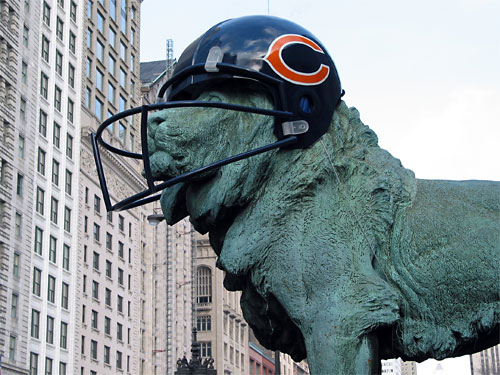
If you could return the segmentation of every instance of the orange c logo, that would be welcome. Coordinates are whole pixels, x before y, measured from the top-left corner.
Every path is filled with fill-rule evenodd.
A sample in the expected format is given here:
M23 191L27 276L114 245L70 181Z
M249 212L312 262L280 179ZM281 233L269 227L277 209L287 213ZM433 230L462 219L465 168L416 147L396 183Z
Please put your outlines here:
M313 85L318 85L325 81L329 75L330 67L322 63L316 72L310 73L300 72L293 69L284 62L282 56L282 52L285 47L292 44L303 44L320 53L324 53L320 46L310 39L301 35L293 34L285 34L275 39L270 46L268 51L264 59L270 66L274 72L284 79L295 84L308 86Z

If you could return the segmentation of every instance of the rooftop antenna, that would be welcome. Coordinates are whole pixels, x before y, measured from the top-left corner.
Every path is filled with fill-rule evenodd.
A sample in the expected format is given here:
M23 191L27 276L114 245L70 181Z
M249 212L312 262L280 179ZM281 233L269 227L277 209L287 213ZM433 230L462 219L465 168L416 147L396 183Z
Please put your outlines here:
M173 39L167 39L166 42L166 70L168 71L172 68L174 61L174 43Z

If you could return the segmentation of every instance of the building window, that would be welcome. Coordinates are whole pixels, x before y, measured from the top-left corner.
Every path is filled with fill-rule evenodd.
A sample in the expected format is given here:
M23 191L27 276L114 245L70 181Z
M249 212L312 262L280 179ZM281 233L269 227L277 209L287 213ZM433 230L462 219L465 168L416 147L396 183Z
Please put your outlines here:
M21 214L16 212L15 217L15 234L17 238L20 238L22 233L22 216Z
M42 59L46 61L47 62L49 62L49 52L50 42L48 38L44 35L42 35L42 39L41 54Z
M59 50L56 50L56 71L61 77L62 75L63 57L62 53L59 52Z
M13 293L12 292L11 299L11 318L17 320L18 315L17 310L18 312L18 295Z
M121 341L123 340L123 327L121 323L117 323L117 339Z
M64 216L64 230L69 233L71 232L71 209L67 207L65 207Z
M24 159L25 151L25 139L23 136L19 135L18 142L18 154L21 159Z
M87 16L88 18L92 19L93 1L91 0L88 1Z
M15 360L16 345L16 341L17 337L16 336L11 334L10 336L9 343L9 359L11 360Z
M111 319L109 317L105 317L104 324L104 330L105 334L110 335L111 323Z
M91 327L95 329L98 329L98 312L94 310L92 310L91 315Z
M95 101L95 111L96 117L100 120L104 119L103 118L103 102L99 99L96 96Z
M118 254L119 258L123 259L124 257L124 244L120 241L119 240L119 245Z
M14 253L13 262L13 271L12 269L13 276L18 277L19 277L20 261L20 254L18 253Z
M97 347L97 341L91 340L91 357L92 359L97 361L97 354L98 356Z
M113 76L115 76L115 74L116 60L110 55L109 54L108 65L108 69L109 73Z
M46 335L46 342L50 344L53 344L54 340L54 319L53 317L47 316Z
M74 88L75 86L75 68L70 62L68 65L68 80L70 87ZM71 120L72 122L72 119Z
M124 273L122 269L120 268L118 268L118 284L122 286L123 286L124 282Z
M117 298L117 306L118 312L123 313L123 297L118 295Z
M41 74L40 89L40 96L41 94L43 98L47 99L48 97L48 76L42 72Z
M56 224L58 223L58 200L53 197L51 199L51 205L50 218L53 223Z
M38 148L38 152L37 169L38 173L45 175L45 158L46 154L45 151L40 148Z
M197 271L198 290L197 303L212 303L212 280L211 269L204 266L200 266Z
M30 375L34 375L38 374L38 354L36 353L30 352Z
M74 54L76 50L76 35L72 32L70 30L69 37L69 47L70 51Z
M211 316L207 315L209 316L198 316L197 319L197 330L200 331L211 331Z
M102 35L104 35L104 18L102 14L98 11L97 12L97 28Z
M41 270L35 267L34 269L33 276L33 282L32 293L35 295L40 296L41 286Z
M116 366L118 369L122 369L122 353L119 351L117 351L116 354Z
M67 370L67 364L64 362L60 362L59 365L59 375L66 375L67 373L66 368Z
M68 97L68 104L67 119L71 122L73 122L74 116L74 102L70 99Z
M121 41L120 42L120 57L125 64L127 61L126 56L127 52L127 48L125 44Z
M110 363L110 347L106 346L104 346L104 363L109 365Z
M54 276L48 275L47 298L49 302L54 303L55 303L55 288L56 280Z
M24 61L22 61L22 82L25 84L27 84L28 66L26 62Z
M63 282L62 285L62 292L61 301L61 305L64 309L68 309L69 293L69 286L68 284Z
M57 16L56 29L56 35L58 39L63 40L63 28L64 24L62 20L58 17Z
M6 180L6 174L7 162L3 159L1 159L0 168L0 184L3 185L5 184Z
M203 358L208 358L212 357L212 353L211 342L200 342L201 356Z
M99 299L99 283L95 281L93 281L92 284L92 297L97 300Z
M99 242L100 240L100 226L98 224L94 223L93 230L93 237L95 241Z
M108 82L108 100L110 103L114 105L115 95L115 91L116 93L115 87L110 83L112 82Z
M86 65L86 77L90 79L91 79L92 67L92 60L88 57L87 56Z
M53 143L55 147L60 148L60 144L61 126L56 122L54 122L53 135ZM56 89L57 91L57 86Z
M61 111L62 99L62 92L60 88L56 86L55 85L54 98L54 106L59 112Z
M56 263L56 255L57 239L51 235L50 234L49 243L49 259L52 263Z
M109 13L110 17L116 22L116 0L109 0L109 7L110 5Z
M120 231L123 232L124 232L124 217L121 215L119 215L118 222L118 226Z
M18 173L17 176L17 181L16 194L20 197L24 196L23 195L23 184L24 176Z
M51 358L47 357L46 356L45 367L45 375L52 375L52 368L53 360Z
M20 101L20 118L22 122L26 121L26 104L27 104L25 99L23 98L21 98Z
M94 211L98 213L100 213L101 199L99 196L95 195L94 196Z
M42 255L42 248L43 234L43 230L37 226L35 226L35 231L34 248L34 252L40 255Z
M66 155L69 159L73 159L72 158L73 152L72 154L73 148L73 137L69 134L67 134L66 145Z
M114 48L116 48L116 33L112 27L110 25L109 29L108 38L108 44Z
M59 162L53 159L52 168L52 183L57 186L59 185Z
M49 5L45 2L43 4L43 12L42 10L43 17L43 21L46 25L50 27L50 13L51 9Z
M40 110L39 123L39 133L45 137L46 136L47 124L47 114L42 110Z
M39 332L40 316L40 312L34 309L32 309L31 322L31 337L38 339L39 337Z
M70 247L66 244L64 244L63 247L63 256L62 265L65 270L69 271L69 263L70 251Z
M76 23L77 11L77 4L73 1L71 1L70 6L70 17L74 23L75 21Z
M103 91L103 73L98 69L96 69L96 86L102 93Z
M61 322L60 339L60 344L61 348L66 349L67 349L67 340L68 328L68 324L64 322Z
M127 23L127 0L121 0L121 29L122 33L126 35Z
M105 303L107 306L111 306L111 290L107 288L105 290Z
M42 215L44 214L44 190L39 187L37 187L36 202L36 211ZM36 240L35 243L36 245Z
M68 170L66 170L65 179L65 193L71 196L72 192L72 172L71 172Z
M29 28L25 25L24 24L23 31L23 43L26 48L29 48Z
M107 232L106 235L106 248L111 251L112 249L112 236L111 234Z
M112 278L112 262L108 260L106 260L106 272L105 272L107 277L110 278Z
M99 270L99 260L100 256L99 253L98 253L94 251L93 254L93 269L97 271Z
M97 44L96 55L99 61L101 61L103 64L104 62L104 47L103 43L99 40L97 40Z
M126 88L126 82L127 78L126 73L123 69L120 68L120 85L124 88Z

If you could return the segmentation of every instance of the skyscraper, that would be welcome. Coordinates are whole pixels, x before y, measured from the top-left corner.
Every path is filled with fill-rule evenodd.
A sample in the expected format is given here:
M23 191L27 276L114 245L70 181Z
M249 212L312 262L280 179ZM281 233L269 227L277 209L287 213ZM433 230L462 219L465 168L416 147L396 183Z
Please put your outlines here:
M33 194L36 172L33 167L35 164L37 139L35 125L38 114L37 105L38 101L39 31L40 3L35 1L26 1L2 0L0 4L0 344L1 366L3 374L28 374L29 352L27 351L29 338L30 300L32 288L30 281L33 245Z
M94 374L123 372L133 374L141 373L141 365L145 350L146 282L146 218L149 208L145 206L121 212L106 213L92 155L89 135L91 131L95 131L103 120L121 111L139 105L139 88L136 84L139 80L139 25L140 3L134 0L87 0L85 12L85 42L82 59L83 73L80 125L80 154L78 191L79 195L78 251L74 308L75 315L75 358L74 373ZM135 161L126 161L104 151L102 158L107 175L111 198L115 201L145 188L140 172L142 166ZM115 146L132 151L138 149L138 119L129 118L121 121L105 131L105 139Z

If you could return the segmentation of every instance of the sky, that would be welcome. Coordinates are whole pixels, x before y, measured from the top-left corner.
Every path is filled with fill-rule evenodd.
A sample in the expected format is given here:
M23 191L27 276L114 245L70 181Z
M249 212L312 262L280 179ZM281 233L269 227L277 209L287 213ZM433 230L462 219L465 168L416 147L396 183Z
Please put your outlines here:
M186 46L212 26L225 19L254 14L269 14L294 21L312 32L324 45L334 60L346 95L344 99L349 106L354 106L360 111L362 121L377 133L380 145L400 160L404 166L414 171L417 178L462 180L475 179L500 181L500 21L500 0L428 0L412 1L390 0L352 0L348 1L328 0L236 0L186 1L144 0L141 9L141 61L164 60L166 55L166 39L174 39L174 56L178 58ZM463 363L458 360L445 361L442 365L446 374L470 374L467 357ZM419 367L419 375L433 374L437 363L430 361Z

